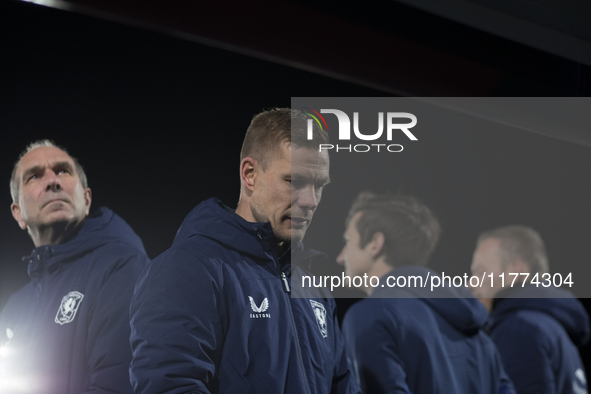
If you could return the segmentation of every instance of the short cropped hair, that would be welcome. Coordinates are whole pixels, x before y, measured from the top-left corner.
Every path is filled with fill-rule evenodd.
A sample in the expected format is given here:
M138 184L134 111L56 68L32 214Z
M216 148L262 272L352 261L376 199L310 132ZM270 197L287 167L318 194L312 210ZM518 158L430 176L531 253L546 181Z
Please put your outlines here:
M276 108L266 111L264 111L254 116L247 130L242 147L240 159L242 161L245 157L250 157L258 161L265 172L270 161L275 158L283 142L290 142L297 147L318 149L318 145L328 143L328 134L315 123L313 123L313 140L307 140L307 126L309 117L300 111L288 108Z
M549 265L545 245L539 233L533 229L529 227L521 225L510 225L483 232L478 238L477 245L489 238L498 239L501 251L501 261L504 267L505 267L513 261L520 260L527 264L531 275L538 273L542 274L549 272Z
M42 147L54 147L61 150L72 158L82 187L84 188L88 188L88 181L84 170L77 159L69 154L65 148L57 145L52 141L47 139L43 139L31 143L26 148L19 156L14 165L10 182L10 190L13 202L18 202L19 196L19 182L16 178L16 174L18 166L21 160L26 154L35 149Z
M383 194L375 194L368 192L363 192L357 198L350 209L346 222L347 228L355 213L362 212L356 224L360 237L360 247L364 248L372 239L375 233L381 232L385 237L384 247L386 263L394 267L406 265L426 265L429 258L436 246L441 232L440 224L427 206L412 196L387 193Z

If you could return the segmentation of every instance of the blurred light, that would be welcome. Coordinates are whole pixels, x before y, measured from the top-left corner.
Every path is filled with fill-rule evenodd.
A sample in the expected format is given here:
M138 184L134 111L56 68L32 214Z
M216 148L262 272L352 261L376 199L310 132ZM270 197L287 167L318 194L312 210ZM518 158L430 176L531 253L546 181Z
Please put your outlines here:
M0 346L0 394L31 394L38 393L41 386L36 383L40 383L33 376L23 375L20 373L16 373L12 368L18 353L14 347L9 344L5 344L4 346ZM7 328L6 335L10 341L13 337L13 331Z
M7 393L11 394L24 393L22 394L28 393L33 393L33 388L27 379L19 378L12 378L5 376L0 376L0 393Z
M70 8L68 3L64 1L60 0L22 0L24 1L44 6L63 9L68 9Z

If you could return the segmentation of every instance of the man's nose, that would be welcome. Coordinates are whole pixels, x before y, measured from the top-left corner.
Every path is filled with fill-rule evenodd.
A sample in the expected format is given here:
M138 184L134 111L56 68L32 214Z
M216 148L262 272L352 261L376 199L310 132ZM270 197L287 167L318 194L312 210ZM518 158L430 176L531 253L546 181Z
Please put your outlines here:
M45 175L47 180L46 189L48 191L60 191L61 187L58 176L53 171L49 170L48 172L47 170Z
M345 251L346 247L345 245L339 254L336 259L336 262L341 265L344 265L345 261Z
M313 186L308 187L304 188L298 192L297 201L297 205L304 209L315 210L318 204L320 198L316 194L315 190Z

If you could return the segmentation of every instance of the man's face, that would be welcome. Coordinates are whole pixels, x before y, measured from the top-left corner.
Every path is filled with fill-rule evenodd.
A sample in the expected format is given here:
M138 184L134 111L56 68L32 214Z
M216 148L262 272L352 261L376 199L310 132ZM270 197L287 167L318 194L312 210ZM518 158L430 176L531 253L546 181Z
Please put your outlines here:
M345 275L350 276L361 276L370 271L373 261L371 252L369 248L369 244L362 248L360 246L360 235L357 229L357 223L362 214L361 212L357 212L350 221L344 234L345 245L337 258L337 263L344 265L345 269Z
M18 202L13 203L11 207L13 216L22 229L34 230L59 223L66 225L76 224L83 220L88 214L91 201L90 189L83 189L72 158L60 149L53 147L39 147L25 154L17 166L16 177L19 193Z
M302 240L320 201L323 189L329 181L329 160L327 152L319 152L314 149L306 148L292 147L290 143L284 143L275 158L269 161L266 171L259 170L251 200L252 211L256 221L261 222L270 222L276 238L284 242L298 242Z
M485 280L481 287L471 288L472 291L476 297L482 300L485 305L491 302L491 299L502 289L499 275L506 271L501 257L500 241L495 238L487 238L478 244L473 256L471 267L471 272L473 276L478 276L482 281L482 275L485 274ZM491 287L491 281L489 275L493 273L493 286Z

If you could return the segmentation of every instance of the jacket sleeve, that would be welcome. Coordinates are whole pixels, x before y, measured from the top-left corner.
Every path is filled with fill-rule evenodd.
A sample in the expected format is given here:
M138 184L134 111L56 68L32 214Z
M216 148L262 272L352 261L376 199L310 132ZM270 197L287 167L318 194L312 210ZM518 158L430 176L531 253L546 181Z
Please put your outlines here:
M515 391L520 394L556 394L556 385L552 368L552 361L547 348L551 341L539 332L538 328L533 326L503 324L493 330L491 336L498 348L505 370L514 383Z
M104 278L96 278L99 287L90 317L86 350L87 358L90 370L90 383L86 394L121 393L119 394L132 393L128 370L131 359L131 353L128 342L129 334L129 301L132 296L135 282L149 261L145 254L135 251L116 249L104 258L109 262L109 269Z
M130 368L131 383L136 394L158 394L209 393L216 390L216 383L213 379L220 360L224 335L220 310L222 302L218 285L221 275L214 264L207 264L186 252L177 250L169 250L154 260L139 280L131 304L131 343L133 358Z
M383 314L358 302L350 308L345 317L343 324L343 331L349 363L359 382L361 389L364 393L372 393L406 394L410 393L406 381L406 375L401 361L399 357L396 344L391 334L392 326L381 319ZM376 304L382 301L377 299L368 300Z
M335 361L336 359L335 371L332 384L331 394L362 394L358 383L349 367L346 353L344 340L338 322L336 310L336 306L335 304L333 316L333 329L335 340ZM334 305L334 300L332 300Z

